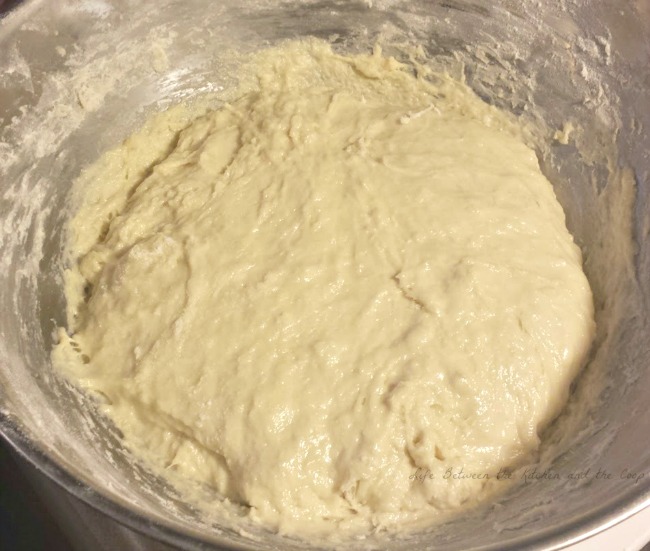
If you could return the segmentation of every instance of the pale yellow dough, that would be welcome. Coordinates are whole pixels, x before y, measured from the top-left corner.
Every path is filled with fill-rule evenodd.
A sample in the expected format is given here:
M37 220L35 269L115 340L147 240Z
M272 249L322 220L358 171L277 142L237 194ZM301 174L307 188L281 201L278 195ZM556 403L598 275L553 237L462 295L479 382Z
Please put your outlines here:
M539 431L559 413L590 346L594 327L591 291L581 268L581 253L566 229L563 212L531 149L524 145L513 122L446 77L436 77L433 84L414 77L411 70L380 54L352 57L334 55L326 44L294 43L259 54L239 98L190 122L188 112L160 117L105 160L85 201L70 224L71 253L77 261L67 275L72 322L53 359L73 380L105 397L104 408L124 434L127 444L151 463L213 487L232 500L250 506L251 516L274 528L291 533L326 532L342 526L363 530L431 519L481 498L489 489L484 476L531 459L539 444ZM418 468L431 473L424 481L413 478ZM450 469L477 477L444 477ZM143 158L154 164L151 171L144 170ZM84 284L89 300L80 299Z

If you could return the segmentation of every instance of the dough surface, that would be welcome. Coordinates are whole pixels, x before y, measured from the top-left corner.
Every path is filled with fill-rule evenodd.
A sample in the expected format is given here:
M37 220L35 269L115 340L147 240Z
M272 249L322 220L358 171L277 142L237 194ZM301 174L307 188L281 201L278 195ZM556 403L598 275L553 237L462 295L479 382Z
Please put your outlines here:
M214 488L233 501L251 506L251 517L284 532L307 533L341 528L398 527L411 521L432 519L483 497L499 470L530 460L539 444L539 433L560 411L589 349L594 329L591 291L581 268L581 254L565 226L564 213L536 160L510 120L446 77L416 78L409 68L379 54L343 58L319 42L290 44L258 55L251 85L237 99L198 117L161 118L110 155L94 176L96 188L70 222L71 255L77 260L67 275L71 326L54 352L54 363L80 385L104 396L104 409L122 431L128 445L154 465ZM152 170L134 170L149 158Z

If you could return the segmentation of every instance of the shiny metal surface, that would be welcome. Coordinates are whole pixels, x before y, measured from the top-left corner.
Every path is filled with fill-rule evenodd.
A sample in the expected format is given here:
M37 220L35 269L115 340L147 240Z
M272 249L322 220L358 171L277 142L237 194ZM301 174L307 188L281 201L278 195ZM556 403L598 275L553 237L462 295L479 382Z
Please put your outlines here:
M207 518L180 500L166 484L128 458L113 427L93 411L91 403L53 373L49 361L54 326L66 324L60 274L62 234L71 183L83 168L128 135L152 113L184 98L230 86L236 61L230 51L246 52L288 38L314 36L329 39L342 51L368 49L375 41L420 43L434 60L465 79L483 98L530 121L541 121L539 159L566 211L568 225L586 254L585 268L595 291L601 340L563 418L547 432L538 470L555 469L563 480L521 480L507 495L413 538L375 543L381 549L556 549L593 534L650 504L650 346L648 316L650 309L650 132L650 2L644 0L612 2L454 1L250 1L164 0L155 4L128 0L25 1L0 21L0 417L0 431L24 457L70 493L120 523L172 545L187 548L305 549L308 545L248 527L256 540L218 518ZM615 236L628 219L637 249L632 256ZM635 180L636 194L631 205L617 196L622 181ZM568 121L577 128L575 138L554 140L553 136ZM570 481L567 474L591 470L587 481ZM644 478L624 478L628 473L645 474ZM612 476L597 478L598 470Z

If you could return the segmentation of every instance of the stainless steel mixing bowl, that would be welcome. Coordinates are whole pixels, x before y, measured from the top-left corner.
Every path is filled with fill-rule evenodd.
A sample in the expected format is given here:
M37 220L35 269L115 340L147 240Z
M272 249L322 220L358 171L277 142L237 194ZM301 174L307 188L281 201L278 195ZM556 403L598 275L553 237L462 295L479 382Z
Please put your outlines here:
M91 505L107 518L179 547L202 548L303 549L308 544L204 515L179 499L171 488L128 457L113 426L94 412L91 402L54 374L49 360L54 328L65 323L61 270L63 228L71 183L84 167L139 126L149 113L202 92L216 92L233 84L237 55L288 38L315 36L331 40L340 51L368 49L377 39L387 45L404 42L422 45L432 62L465 79L482 98L535 124L539 160L566 211L568 226L585 252L585 268L595 293L599 333L589 366L577 382L569 406L559 421L546 431L537 473L557 473L559 477L519 478L508 494L411 538L350 543L350 547L373 546L385 549L491 549L558 548L608 527L650 503L650 340L647 333L650 308L650 182L650 4L647 0L534 2L509 0L381 1L162 0L155 3L130 0L24 1L0 21L0 265L0 430L20 454L76 498Z

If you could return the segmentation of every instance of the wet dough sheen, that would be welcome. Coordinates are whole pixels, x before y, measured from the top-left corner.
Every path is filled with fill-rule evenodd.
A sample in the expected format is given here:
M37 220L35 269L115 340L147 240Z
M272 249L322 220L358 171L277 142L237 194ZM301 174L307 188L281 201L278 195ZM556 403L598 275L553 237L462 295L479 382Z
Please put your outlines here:
M531 152L505 117L476 98L461 85L441 76L430 84L381 54L343 58L317 42L293 44L258 54L255 84L237 99L191 121L174 142L174 125L163 119L116 151L95 178L101 200L87 201L71 222L71 246L78 263L67 273L74 343L64 333L54 361L84 387L103 394L106 410L123 432L127 443L151 462L216 489L233 500L250 506L252 517L286 532L307 532L347 525L363 529L434 517L483 496L485 479L444 477L446 471L495 475L500 468L528 460L539 445L538 431L558 414L588 349L593 331L591 292L581 268L581 255L565 226L563 212ZM136 155L152 156L153 170L136 177L128 170ZM418 467L432 474L425 482L412 479Z

